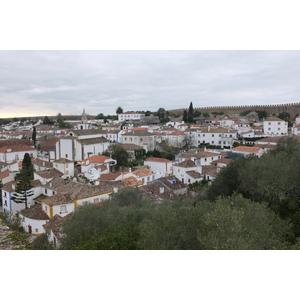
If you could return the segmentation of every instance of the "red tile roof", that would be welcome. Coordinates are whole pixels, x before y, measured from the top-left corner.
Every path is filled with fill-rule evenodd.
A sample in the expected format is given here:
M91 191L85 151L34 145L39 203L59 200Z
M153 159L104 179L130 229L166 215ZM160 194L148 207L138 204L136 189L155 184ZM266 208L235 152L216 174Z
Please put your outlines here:
M255 153L260 151L261 150L263 149L259 147L242 146L241 146L239 146L232 149L232 150L244 152L251 152Z
M38 150L30 146L24 145L12 145L10 146L5 146L1 148L0 147L0 151L1 153L14 152L31 151L36 150L36 151Z
M3 179L9 176L10 174L9 170L5 170L7 171L0 172L0 179Z
M138 177L142 177L155 174L154 172L146 168L142 168L144 169L140 169L133 172L131 173Z
M184 135L184 131L175 131L177 132L173 132L168 135L176 136L175 135L177 136L180 135Z
M92 163L104 163L106 160L111 159L110 157L101 155L95 155L93 156L88 158L84 160L82 160L82 165L85 166L86 166Z
M146 159L146 161L155 162L166 163L168 163L173 162L169 160L164 158L150 157Z

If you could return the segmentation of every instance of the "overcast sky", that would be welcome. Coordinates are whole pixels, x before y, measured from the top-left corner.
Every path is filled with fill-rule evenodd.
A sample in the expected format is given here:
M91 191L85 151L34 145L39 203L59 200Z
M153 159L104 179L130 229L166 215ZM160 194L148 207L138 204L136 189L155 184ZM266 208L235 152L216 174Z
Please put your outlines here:
M1 110L0 117L8 117L34 115L80 114L84 107L88 114L114 114L118 106L122 107L124 111L135 110L146 110L155 111L159 108L171 109L188 107L192 100L194 107L222 105L276 104L281 103L300 102L300 51L153 51L14 51L2 50L0 54L0 94Z

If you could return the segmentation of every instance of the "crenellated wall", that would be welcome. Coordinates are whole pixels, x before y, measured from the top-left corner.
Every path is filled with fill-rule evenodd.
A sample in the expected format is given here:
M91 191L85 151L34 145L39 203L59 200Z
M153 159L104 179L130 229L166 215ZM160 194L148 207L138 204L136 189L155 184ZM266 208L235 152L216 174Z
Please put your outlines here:
M277 104L271 105L255 105L233 106L222 106L200 107L195 107L194 110L198 110L202 113L223 112L225 114L223 115L239 114L244 111L250 110L253 111L265 111L270 114L277 114L283 112L288 112L291 116L292 120L297 114L300 115L300 102L296 102L298 103ZM176 114L183 114L183 111L189 108L182 108L184 109L179 109L169 110L169 112Z

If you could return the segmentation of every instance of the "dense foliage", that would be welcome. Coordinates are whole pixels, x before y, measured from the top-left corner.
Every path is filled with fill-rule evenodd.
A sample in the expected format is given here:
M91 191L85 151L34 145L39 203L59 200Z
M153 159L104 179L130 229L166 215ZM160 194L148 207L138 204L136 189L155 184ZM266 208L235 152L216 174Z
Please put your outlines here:
M193 205L187 201L180 200L156 202L145 199L140 195L138 189L120 190L111 200L107 200L103 206L90 204L79 207L75 212L72 218L66 221L63 227L64 237L62 241L63 249L134 250L142 249L155 250L170 250L241 249L286 249L288 239L291 233L289 220L282 220L278 215L268 208L266 203L256 203L236 194L225 198L218 198L215 202L203 201Z
M268 203L268 207L280 215L281 218L291 220L293 224L293 230L296 237L300 237L300 145L296 140L290 138L280 140L276 148L260 157L252 156L245 158L240 158L236 159L225 168L221 172L208 191L208 198L213 201L219 196L229 196L236 192L240 193L245 197L256 202L264 202Z

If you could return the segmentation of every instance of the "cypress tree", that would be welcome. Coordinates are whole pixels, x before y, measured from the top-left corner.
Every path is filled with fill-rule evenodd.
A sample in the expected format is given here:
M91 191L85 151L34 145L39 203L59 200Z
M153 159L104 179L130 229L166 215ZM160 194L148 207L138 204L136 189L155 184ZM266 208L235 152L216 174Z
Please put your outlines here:
M193 123L194 121L193 119L194 111L192 102L191 101L188 111L188 121L189 123Z
M188 121L188 117L187 110L184 110L183 115L183 120L186 124Z
M36 127L34 126L33 128L32 139L34 143L34 147L36 147Z

